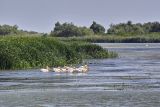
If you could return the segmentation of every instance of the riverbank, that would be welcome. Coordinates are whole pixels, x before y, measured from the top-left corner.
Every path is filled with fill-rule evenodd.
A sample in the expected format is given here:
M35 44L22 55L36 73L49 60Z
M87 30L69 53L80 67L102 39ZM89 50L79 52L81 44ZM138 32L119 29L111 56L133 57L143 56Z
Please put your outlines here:
M111 34L105 35L95 35L91 36L77 37L56 37L59 39L65 41L82 41L96 43L160 43L160 34L158 33L150 33L150 34L134 35L110 35Z
M5 37L0 37L0 69L21 69L36 68L48 66L63 66L69 64L76 64L81 63L83 59L100 58L112 58L117 56L117 54L113 52L110 52L97 45L84 42L66 42L60 41L57 39L50 37L32 37L12 36L7 36Z

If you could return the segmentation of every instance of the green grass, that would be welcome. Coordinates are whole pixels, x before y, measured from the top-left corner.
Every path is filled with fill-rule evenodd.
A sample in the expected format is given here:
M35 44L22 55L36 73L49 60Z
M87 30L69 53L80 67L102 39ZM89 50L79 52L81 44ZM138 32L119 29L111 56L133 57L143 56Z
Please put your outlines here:
M66 37L61 38L57 38L63 41L83 41L87 42L100 43L160 43L160 33L149 33L151 34L135 35L137 34L133 35L126 35L128 34L122 35L102 35L104 36L100 35L86 36L84 37L72 37L64 38Z
M104 58L115 57L118 55L112 52L109 52L105 50L99 46L93 44L82 42L66 42L60 41L52 37L36 37L30 36L32 37L24 36L25 37L19 36L8 36L4 37L0 37L0 69L21 69L32 68L43 67L47 65L50 66L61 66L69 64L74 64L81 63L83 59L90 58Z

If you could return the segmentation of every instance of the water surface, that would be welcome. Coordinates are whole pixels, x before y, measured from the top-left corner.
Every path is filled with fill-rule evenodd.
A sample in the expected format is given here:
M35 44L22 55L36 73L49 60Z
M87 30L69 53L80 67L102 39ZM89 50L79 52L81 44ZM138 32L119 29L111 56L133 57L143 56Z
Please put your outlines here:
M55 72L43 73L38 70L39 69L34 70L10 71L4 71L0 72L0 103L1 107L38 107L101 107L155 107L159 107L160 105L160 44L150 44L142 43L138 44L114 43L104 43L99 45L112 51L118 52L119 58L110 59L86 60L89 64L89 73L85 74L79 74L53 73Z

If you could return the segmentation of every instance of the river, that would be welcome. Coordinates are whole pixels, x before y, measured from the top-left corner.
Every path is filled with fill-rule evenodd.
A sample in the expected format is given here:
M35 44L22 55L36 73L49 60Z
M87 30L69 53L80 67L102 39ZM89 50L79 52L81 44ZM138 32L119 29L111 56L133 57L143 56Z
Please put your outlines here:
M97 45L99 45L112 51L116 51L119 55L119 57L114 59L109 59L87 60L89 67L89 73L85 74L79 74L53 73L55 72L43 73L38 70L39 69L33 70L9 71L0 71L0 107L159 107L160 105L160 44L148 43L150 44L142 43L107 43L102 43Z

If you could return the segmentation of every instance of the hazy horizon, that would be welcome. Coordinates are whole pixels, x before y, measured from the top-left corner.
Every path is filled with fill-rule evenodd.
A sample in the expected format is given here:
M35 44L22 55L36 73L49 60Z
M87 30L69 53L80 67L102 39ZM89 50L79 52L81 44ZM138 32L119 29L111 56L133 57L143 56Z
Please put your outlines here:
M129 20L133 21L133 23L141 22L142 23L147 22L160 21L160 14L159 16L158 12L160 9L159 5L160 1L158 0L123 0L119 1L115 0L99 0L101 1L95 0L43 0L0 0L0 11L1 15L0 20L0 24L18 25L20 29L29 30L40 32L49 32L53 29L54 25L57 21L62 22L72 22L76 25L81 26L90 26L94 20L95 21L101 24L107 28L108 28L111 23L115 23L114 24L122 22L126 22Z

